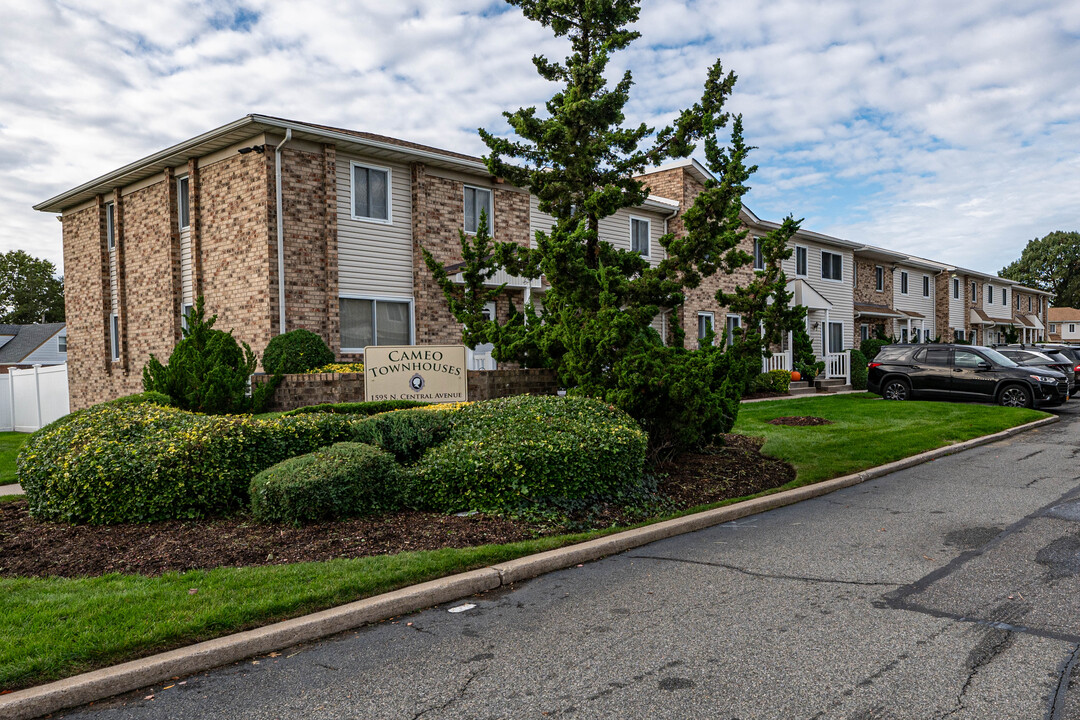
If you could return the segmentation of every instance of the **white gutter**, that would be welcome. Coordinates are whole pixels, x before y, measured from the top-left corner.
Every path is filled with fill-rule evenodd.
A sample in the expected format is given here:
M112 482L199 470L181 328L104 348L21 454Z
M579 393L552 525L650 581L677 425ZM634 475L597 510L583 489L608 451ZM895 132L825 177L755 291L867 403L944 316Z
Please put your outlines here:
M287 128L284 139L275 147L275 174L277 245L279 312L279 334L285 334L286 328L285 294L284 271L284 255L283 202L281 162L281 151L284 145L292 139L292 128Z

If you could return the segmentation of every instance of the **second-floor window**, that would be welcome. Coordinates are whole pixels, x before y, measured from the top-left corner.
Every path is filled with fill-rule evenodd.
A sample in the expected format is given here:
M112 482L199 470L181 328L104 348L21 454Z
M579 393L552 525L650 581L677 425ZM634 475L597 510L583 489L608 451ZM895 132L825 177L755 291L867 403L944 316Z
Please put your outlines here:
M822 266L821 271L821 278L826 279L835 280L839 281L843 279L843 260L842 255L822 250L821 255Z
M909 290L908 283L908 273L902 270L900 275L901 281L901 286L900 290L901 294L907 295Z
M754 238L753 245L753 270L765 270L765 265L763 255L762 240L761 238Z
M391 177L390 170L386 168L370 167L354 163L352 169L352 192L353 210L352 214L354 218L383 222L391 222L390 206L389 202Z
M796 276L805 276L808 274L807 259L807 247L796 246L795 250L796 258Z
M971 284L971 300L972 304L976 304L977 300L977 283L973 281Z
M884 268L881 266L875 266L875 290L879 292L883 292L884 288Z
M1008 305L1007 294L1007 289L1003 288L1002 290L1001 297L1001 304L1006 306Z
M987 303L991 305L994 301L994 289L992 285L987 285L986 294Z
M464 214L465 218L464 229L466 233L476 233L479 226L480 213L485 213L487 220L488 234L493 236L492 227L493 218L492 209L492 191L488 189L465 186L464 191Z
M930 285L929 280L930 280L929 276L924 275L922 279L923 279L923 297L929 297L930 293Z
M113 203L109 203L105 206L106 210L106 224L107 246L109 250L115 249L115 207Z
M66 334L60 334L57 339L58 343L57 351L61 353L67 353L67 338Z
M178 224L180 229L184 229L190 227L190 209L189 186L189 180L188 176L177 177Z
M631 250L645 257L650 257L650 223L648 219L631 218L630 222L631 240Z
M960 283L959 279L954 278L952 282L953 288L953 299L959 299L959 293Z
M110 314L110 356L113 362L119 361L120 357L120 338L118 316L116 313Z
M1032 312L1032 297L1028 296L1027 300L1028 312Z

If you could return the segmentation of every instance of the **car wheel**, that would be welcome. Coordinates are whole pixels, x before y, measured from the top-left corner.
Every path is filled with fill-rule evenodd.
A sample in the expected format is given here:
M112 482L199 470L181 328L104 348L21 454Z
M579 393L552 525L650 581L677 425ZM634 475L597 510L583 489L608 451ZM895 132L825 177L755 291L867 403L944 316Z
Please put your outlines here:
M1014 407L1031 407L1032 401L1030 391L1019 385L1009 385L1002 390L999 396L999 404L1003 406Z
M910 387L906 381L898 379L891 379L885 383L882 392L882 397L886 400L904 401L910 398L911 392Z

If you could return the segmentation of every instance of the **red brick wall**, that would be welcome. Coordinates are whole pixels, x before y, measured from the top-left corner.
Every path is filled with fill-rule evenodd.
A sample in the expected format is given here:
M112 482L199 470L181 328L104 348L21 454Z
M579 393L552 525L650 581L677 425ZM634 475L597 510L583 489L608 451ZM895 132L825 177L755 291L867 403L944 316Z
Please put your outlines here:
M273 153L238 154L200 170L200 250L201 282L208 314L218 314L216 328L232 332L237 339L248 343L260 354L277 329L276 296L276 229L274 218Z
M105 246L104 213L99 204L64 216L63 223L63 244L65 275L65 301L68 350L70 404L72 411L86 407L98 401L110 383L107 372L110 362L108 329L110 302L108 257Z
M442 291L435 283L424 262L421 248L427 249L439 260L448 265L462 261L459 231L464 227L464 182L430 175L423 164L414 163L412 179L414 258L414 310L416 322L416 344L459 344L461 340L461 326L449 311ZM525 193L496 186L493 193L494 238L498 241L509 241L529 246L529 196ZM497 314L504 322L508 314L508 303L511 296L519 311L523 304L521 290L514 290L497 300Z

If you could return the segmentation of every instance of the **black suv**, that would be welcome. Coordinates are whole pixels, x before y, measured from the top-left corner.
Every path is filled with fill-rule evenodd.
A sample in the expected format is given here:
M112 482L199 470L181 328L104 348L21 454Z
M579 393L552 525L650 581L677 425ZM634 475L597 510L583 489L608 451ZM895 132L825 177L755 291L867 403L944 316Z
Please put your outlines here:
M886 345L868 365L867 389L889 400L905 400L917 397L993 402L1008 406L1027 407L1037 406L1044 407L1060 405L1068 399L1068 381L1065 375L1049 369L1020 366L989 347L952 344Z
M1065 374L1069 381L1070 396L1074 395L1077 389L1077 380L1074 368L1075 364L1070 358L1059 352L1049 348L1018 344L1020 345L995 345L993 348L1018 364L1029 367L1045 367Z

